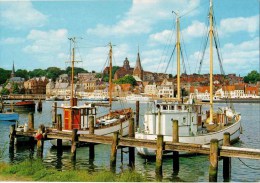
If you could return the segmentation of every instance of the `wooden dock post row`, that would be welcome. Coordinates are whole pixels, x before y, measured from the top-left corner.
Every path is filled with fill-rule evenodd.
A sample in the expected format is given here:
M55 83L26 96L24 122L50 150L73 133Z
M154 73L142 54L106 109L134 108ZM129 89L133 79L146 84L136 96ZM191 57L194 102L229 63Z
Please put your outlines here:
M260 149L252 149L246 148L230 147L230 133L225 133L224 135L223 146L219 146L218 140L212 138L210 145L191 144L185 143L179 143L178 120L172 120L172 127L173 133L172 142L163 142L164 135L157 135L157 140L134 139L134 120L132 117L129 122L129 137L119 137L119 132L114 133L113 137L96 135L94 133L94 118L90 116L89 120L90 124L90 134L77 134L77 129L73 129L72 133L64 132L58 130L54 131L49 130L44 133L44 125L40 126L40 130L44 135L37 146L37 152L41 152L42 155L44 140L58 139L63 140L71 140L71 157L74 161L76 158L76 144L79 142L85 142L90 144L89 149L89 159L94 159L94 144L111 144L110 165L111 171L116 172L116 165L117 147L129 147L129 165L134 169L135 161L135 147L142 147L156 150L156 165L155 169L157 181L161 181L163 173L163 151L173 151L173 173L176 174L179 172L179 152L188 152L209 155L210 164L209 167L209 182L217 181L219 157L223 157L223 177L225 181L230 179L231 171L231 164L230 157L256 159L260 160ZM26 136L34 138L36 131L31 129L27 132L15 131L15 127L13 124L10 128L10 150L14 147L14 142L15 136ZM57 114L57 122L60 130L61 126L61 116ZM28 118L33 119L30 113ZM32 124L33 125L34 120L30 120Z

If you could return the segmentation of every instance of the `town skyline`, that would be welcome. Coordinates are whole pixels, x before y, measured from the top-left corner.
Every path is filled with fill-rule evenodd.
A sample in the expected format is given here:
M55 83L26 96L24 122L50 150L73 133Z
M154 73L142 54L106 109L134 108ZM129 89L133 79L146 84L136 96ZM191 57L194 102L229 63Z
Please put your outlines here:
M140 51L141 63L144 70L154 72L164 72L174 46L175 38L174 28L175 17L172 11L180 12L181 17L181 30L184 41L185 54L187 54L187 74L197 73L198 67L198 55L202 40L204 30L207 24L206 18L209 4L209 0L181 1L116 1L23 1L19 2L9 1L1 1L0 12L1 17L0 52L1 67L11 71L13 60L17 69L24 69L31 70L40 68L57 67L64 69L68 66L65 62L69 60L69 37L77 37L80 52L76 52L77 59L84 62L75 65L89 71L101 72L106 61L109 49L106 45L111 41L113 45L115 62L113 65L122 66L125 57L129 59L131 68L135 66L138 51ZM245 1L240 0L222 1L213 1L217 27L223 59L225 74L234 73L238 75L245 76L252 71L259 68L259 0ZM175 76L175 70L176 59L174 58L166 72ZM207 53L206 52L202 74L208 73ZM219 66L215 65L217 75ZM171 44L167 44L170 39Z

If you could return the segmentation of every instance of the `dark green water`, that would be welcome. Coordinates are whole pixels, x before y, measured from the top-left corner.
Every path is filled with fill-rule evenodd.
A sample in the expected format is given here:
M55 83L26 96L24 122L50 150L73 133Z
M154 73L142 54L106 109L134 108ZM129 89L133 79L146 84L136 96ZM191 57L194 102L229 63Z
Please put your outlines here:
M44 164L48 167L54 167L60 170L82 169L88 171L97 171L109 168L110 146L108 145L95 145L95 158L94 162L90 162L88 158L88 147L82 147L77 149L76 161L71 161L70 156L70 149L64 149L62 154L57 154L56 148L53 148L49 142L45 142L43 160ZM172 175L172 160L166 157L163 161L163 181L194 182L208 182L208 167L209 165L208 156L204 156L185 157L180 157L180 170L178 175ZM237 111L241 112L242 116L242 120L243 134L241 134L239 142L235 144L235 146L260 149L260 104L234 104ZM260 161L258 160L241 159L247 166L246 166L237 158L232 158L231 182L260 182ZM8 153L9 131L10 122L0 122L0 132L1 136L0 147L2 149L6 146L7 148L4 152L4 154L0 161L9 162L19 162L29 158L30 153L29 149L26 145L22 147L15 147L15 152L12 156ZM155 180L155 159L145 159L136 154L136 158L135 162L137 171L142 173L151 181ZM39 124L43 124L46 126L51 126L51 108L52 102L43 102L43 112L41 113L35 112L35 128L38 128ZM119 149L117 154L117 172L123 171L128 169L128 154L123 153L123 161L121 161L121 150ZM147 108L147 104L140 103L140 116L141 124L145 109ZM28 113L20 114L19 124L24 124L28 118ZM219 161L218 181L223 181L222 174L222 161ZM106 111L106 109L101 107L98 111L100 115ZM123 105L135 108L135 103L129 103ZM116 102L115 104L115 108L120 108L123 104ZM226 104L217 104L220 106ZM61 105L59 101L57 105ZM35 152L33 156L37 156Z

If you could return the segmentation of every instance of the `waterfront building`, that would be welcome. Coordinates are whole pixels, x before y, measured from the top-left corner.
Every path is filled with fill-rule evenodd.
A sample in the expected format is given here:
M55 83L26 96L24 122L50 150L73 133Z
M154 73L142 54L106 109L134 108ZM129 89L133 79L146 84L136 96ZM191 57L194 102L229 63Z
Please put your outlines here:
M46 94L46 86L48 82L48 79L45 77L35 77L33 78L32 78L24 82L24 87L26 95L27 94Z

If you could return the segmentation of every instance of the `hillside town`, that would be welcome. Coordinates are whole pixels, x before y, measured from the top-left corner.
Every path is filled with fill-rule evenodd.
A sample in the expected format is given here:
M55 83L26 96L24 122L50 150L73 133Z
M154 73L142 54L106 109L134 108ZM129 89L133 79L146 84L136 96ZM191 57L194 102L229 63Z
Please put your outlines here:
M177 79L169 74L161 73L156 73L144 70L141 63L140 53L138 52L135 64L135 67L131 66L127 56L124 60L121 67L117 67L112 80L114 81L127 76L131 76L135 79L135 84L127 83L119 84L113 83L112 91L112 97L125 97L132 94L141 94L144 96L163 98L172 98L176 97L176 87ZM12 71L10 77L6 82L5 85L1 85L0 91L7 90L9 94L20 93L14 91L18 88L21 94L43 94L47 97L53 96L57 96L61 98L65 98L70 95L71 89L71 77L67 74L62 74L55 80L50 79L45 76L39 77L34 77L27 80L21 77L17 77L15 74L15 66L13 63ZM243 77L237 76L235 74L221 75L214 75L214 94L220 98L225 98L229 97L234 98L254 98L260 95L260 84L259 80L256 84L245 83ZM93 72L89 73L79 73L75 76L76 82L74 87L76 94L79 98L87 97L98 92L106 96L108 92L108 82L106 82L101 77L97 77L97 74L101 75L109 75L109 69L107 66L103 71L103 73L97 73ZM195 96L199 99L209 96L209 74L190 74L192 75L182 74L181 77L182 96Z

